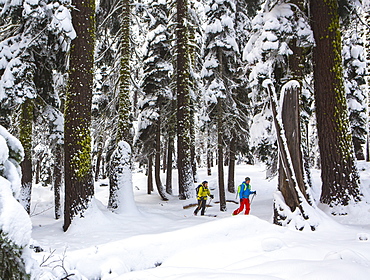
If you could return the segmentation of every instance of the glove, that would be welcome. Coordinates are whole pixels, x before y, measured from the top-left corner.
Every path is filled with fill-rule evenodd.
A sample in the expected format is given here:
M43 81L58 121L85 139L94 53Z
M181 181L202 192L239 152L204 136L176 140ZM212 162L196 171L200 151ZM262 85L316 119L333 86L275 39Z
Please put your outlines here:
M253 191L250 193L255 194L256 194L256 191Z
M210 197L212 200L214 197L214 195L211 194Z

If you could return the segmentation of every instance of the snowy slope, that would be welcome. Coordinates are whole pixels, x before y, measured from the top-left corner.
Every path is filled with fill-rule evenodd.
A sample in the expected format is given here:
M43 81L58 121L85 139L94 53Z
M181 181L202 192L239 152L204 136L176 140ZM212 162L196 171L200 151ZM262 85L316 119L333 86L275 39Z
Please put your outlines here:
M231 202L227 204L228 212L219 212L219 204L212 202L212 207L207 209L207 214L217 214L217 218L211 217L192 216L193 208L183 209L182 206L195 201L180 201L174 196L167 202L162 202L157 194L146 195L146 177L141 173L135 173L133 178L136 203L140 213L135 211L118 214L109 213L105 207L108 196L108 188L96 184L96 198L83 219L75 221L67 233L62 232L62 221L53 220L53 209L45 210L52 206L52 192L48 189L35 186L33 205L36 205L33 218L33 239L44 249L43 253L33 253L40 263L44 260L43 269L38 272L37 279L52 279L57 275L60 279L67 274L73 274L69 279L264 279L347 279L369 279L370 271L370 214L367 205L359 206L349 217L339 217L341 224L320 212L321 224L316 232L307 231L301 232L271 224L272 208L272 196L277 180L265 181L263 166L238 165L237 169L236 180L240 184L245 176L251 177L252 188L258 191L253 203L250 216L231 216L232 211L239 206ZM208 180L211 188L215 188L217 180L216 169L211 177L205 176L205 170L200 170L199 176L200 180ZM370 176L367 172L367 163L361 163L363 186L369 186ZM314 171L313 176L316 187L319 181L319 171ZM229 200L235 200L235 195L228 194ZM218 195L217 190L213 190L216 203Z

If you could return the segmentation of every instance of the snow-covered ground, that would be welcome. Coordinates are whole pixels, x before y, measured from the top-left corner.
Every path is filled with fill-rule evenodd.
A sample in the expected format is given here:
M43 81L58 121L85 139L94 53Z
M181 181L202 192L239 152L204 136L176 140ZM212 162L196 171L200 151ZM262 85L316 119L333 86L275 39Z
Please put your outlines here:
M96 183L96 197L83 219L76 219L66 234L62 230L62 220L56 221L53 217L53 198L51 189L35 186L33 193L32 235L35 245L40 245L44 251L32 254L44 268L37 279L52 279L51 275L58 275L60 279L70 273L69 279L251 279L266 280L275 279L302 280L306 279L325 280L370 279L370 205L364 204L353 209L350 215L332 218L323 213L319 214L321 221L317 231L298 231L288 228L276 226L271 223L272 213L272 199L277 180L265 180L264 166L237 165L236 184L241 183L246 176L251 177L252 188L258 192L252 203L250 216L231 216L232 211L239 206L232 202L227 202L227 212L219 212L218 190L212 190L215 198L207 210L207 214L216 214L218 217L200 216L192 216L193 208L183 209L183 206L196 201L179 201L175 195L164 203L156 193L146 195L146 178L143 173L135 173L133 177L135 199L139 212L135 211L117 215L107 210L108 186L101 186L101 182ZM370 165L362 161L360 165L362 184L366 192L370 187ZM204 169L199 169L199 181L208 180L211 190L217 186L217 170L213 169L213 175L209 177ZM319 195L320 175L318 170L313 170L313 179L315 187L315 196ZM228 194L228 200L235 200L235 194Z

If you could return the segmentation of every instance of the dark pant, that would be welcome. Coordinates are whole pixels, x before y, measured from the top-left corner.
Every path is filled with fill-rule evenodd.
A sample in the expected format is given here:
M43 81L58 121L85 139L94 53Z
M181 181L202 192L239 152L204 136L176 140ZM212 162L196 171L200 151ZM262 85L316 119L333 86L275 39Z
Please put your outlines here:
M202 198L203 199L198 200L198 205L194 212L194 213L196 216L198 212L201 208L201 215L204 215L206 207L206 199Z

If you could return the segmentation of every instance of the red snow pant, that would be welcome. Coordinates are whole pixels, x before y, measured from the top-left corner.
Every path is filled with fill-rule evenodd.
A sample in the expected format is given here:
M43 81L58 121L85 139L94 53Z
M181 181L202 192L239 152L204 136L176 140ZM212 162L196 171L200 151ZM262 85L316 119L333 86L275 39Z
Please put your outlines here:
M242 198L240 201L240 207L233 212L233 215L237 215L241 212L243 211L243 210L245 206L245 215L249 215L250 209L250 203L249 198Z

